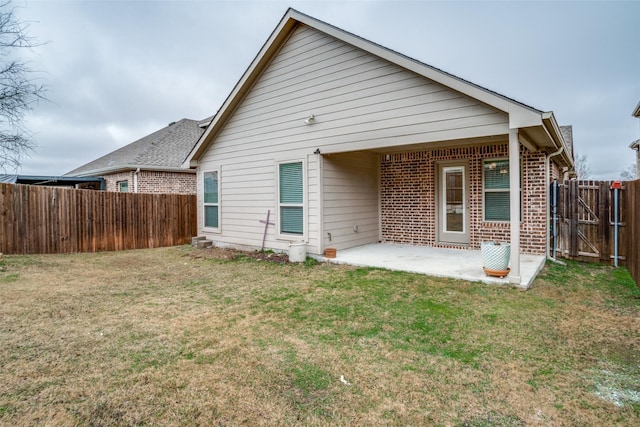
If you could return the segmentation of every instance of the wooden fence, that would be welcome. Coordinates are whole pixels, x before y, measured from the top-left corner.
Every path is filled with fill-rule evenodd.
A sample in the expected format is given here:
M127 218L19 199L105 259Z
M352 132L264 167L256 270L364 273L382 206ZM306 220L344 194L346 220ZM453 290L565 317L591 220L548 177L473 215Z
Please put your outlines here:
M558 192L557 214L558 220L558 235L556 250L559 255L567 258L597 262L610 262L613 254L613 235L612 231L613 223L613 210L611 183L606 181L577 181L573 180L559 185ZM622 220L620 235L624 234L625 224Z
M626 182L627 190L625 204L625 208L627 216L627 227L626 231L627 237L627 267L637 284L640 285L640 180Z
M190 195L121 193L9 184L0 184L0 253L11 254L44 254L105 251L147 248L187 244L197 231L196 196Z
M551 251L555 249L557 256L585 261L614 263L615 235L614 219L615 215L615 192L611 189L612 181L567 181L558 186L556 212L557 238L551 237ZM626 265L636 281L640 282L639 272L640 256L638 249L640 234L640 181L624 182L619 192L618 209L618 257L619 265Z

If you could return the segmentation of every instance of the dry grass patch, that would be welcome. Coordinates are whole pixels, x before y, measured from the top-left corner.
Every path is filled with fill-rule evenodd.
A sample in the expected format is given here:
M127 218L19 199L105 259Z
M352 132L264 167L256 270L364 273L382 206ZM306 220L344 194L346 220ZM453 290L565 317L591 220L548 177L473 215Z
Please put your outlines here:
M448 425L471 426L571 425L633 425L640 422L640 294L625 270L595 265L548 266L530 291L379 270L320 264L292 265L265 255L182 247L129 252L4 258L0 271L0 425L297 425Z

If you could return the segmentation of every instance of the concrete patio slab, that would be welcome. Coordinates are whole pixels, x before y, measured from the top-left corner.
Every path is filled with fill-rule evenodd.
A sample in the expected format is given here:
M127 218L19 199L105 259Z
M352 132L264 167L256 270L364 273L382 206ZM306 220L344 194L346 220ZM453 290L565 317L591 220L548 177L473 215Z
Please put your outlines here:
M483 264L480 250L464 250L393 244L371 244L337 251L336 258L326 258L328 262L358 266L375 267L430 275L434 276L451 278L495 284L509 284L509 277L501 278L487 276L482 269ZM536 276L545 265L546 257L542 255L521 254L521 283L518 287L529 288Z

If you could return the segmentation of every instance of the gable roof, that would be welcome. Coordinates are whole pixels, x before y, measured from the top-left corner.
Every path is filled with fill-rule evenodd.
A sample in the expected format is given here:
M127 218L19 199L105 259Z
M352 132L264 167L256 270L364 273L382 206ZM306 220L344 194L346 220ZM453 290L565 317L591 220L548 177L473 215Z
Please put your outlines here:
M528 128L532 130L529 138L525 138L525 143L532 147L531 140L536 140L538 145L557 149L566 145L559 127L552 112L544 112L426 64L299 12L290 8L285 14L280 22L229 95L185 161L185 167L195 167L199 158L204 154L215 137L269 64L297 27L303 25L310 27L417 74L508 114L510 128ZM574 162L565 149L562 156L569 165Z
M634 110L634 113L633 111L632 116L640 118L640 101Z
M150 170L175 171L187 171L182 166L185 159L204 131L201 121L182 119L180 121L171 123L166 127L103 156L67 173L64 175L86 176L112 173L123 170L134 170L138 168Z

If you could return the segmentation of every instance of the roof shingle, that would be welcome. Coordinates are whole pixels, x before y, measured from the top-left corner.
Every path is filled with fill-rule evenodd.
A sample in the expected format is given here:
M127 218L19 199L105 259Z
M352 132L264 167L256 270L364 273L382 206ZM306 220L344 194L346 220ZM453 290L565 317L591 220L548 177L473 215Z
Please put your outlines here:
M182 164L185 159L202 134L204 130L200 125L200 121L188 119L183 119L172 123L166 127L66 173L65 175L83 176L97 174L125 169L143 168L148 169L182 169Z

